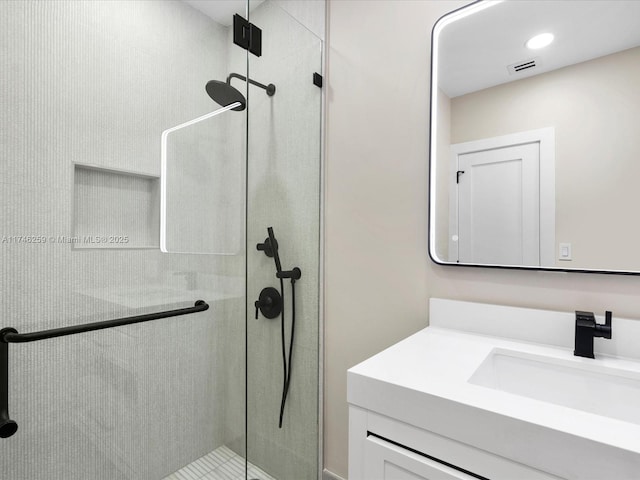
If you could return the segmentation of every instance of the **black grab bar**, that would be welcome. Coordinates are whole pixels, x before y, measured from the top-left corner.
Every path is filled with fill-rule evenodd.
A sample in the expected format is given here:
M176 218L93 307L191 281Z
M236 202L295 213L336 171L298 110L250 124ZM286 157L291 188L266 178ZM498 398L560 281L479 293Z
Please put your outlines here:
M72 326L21 334L11 327L0 329L0 438L7 438L16 433L18 426L16 422L10 419L8 411L8 377L9 343L23 343L64 336L121 326L205 311L210 307L204 300L197 300L193 307L184 308L117 319Z

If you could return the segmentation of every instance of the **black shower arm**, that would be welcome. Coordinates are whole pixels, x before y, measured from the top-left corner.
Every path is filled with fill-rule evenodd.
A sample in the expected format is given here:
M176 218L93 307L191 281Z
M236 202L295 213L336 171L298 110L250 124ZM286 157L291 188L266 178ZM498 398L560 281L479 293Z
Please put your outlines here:
M205 311L210 307L204 300L198 300L193 307L184 308L105 321L22 334L17 332L14 328L4 328L0 330L0 438L7 438L13 435L17 430L18 426L15 421L10 419L8 409L8 393L9 387L8 383L9 343L23 343L64 336L126 325Z
M247 81L251 84L255 86L259 87L265 90L269 96L273 96L275 93L275 85L273 84L265 85L256 81L236 73L230 73L227 78L226 82L230 85L232 78L237 78L243 81Z

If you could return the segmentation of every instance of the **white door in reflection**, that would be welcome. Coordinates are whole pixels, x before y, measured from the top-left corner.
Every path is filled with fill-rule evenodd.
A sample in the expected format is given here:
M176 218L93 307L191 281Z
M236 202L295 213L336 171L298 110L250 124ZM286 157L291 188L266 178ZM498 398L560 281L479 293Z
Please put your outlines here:
M539 142L498 148L458 155L457 191L458 195L458 261L462 263L475 263L513 265L540 265L540 165Z

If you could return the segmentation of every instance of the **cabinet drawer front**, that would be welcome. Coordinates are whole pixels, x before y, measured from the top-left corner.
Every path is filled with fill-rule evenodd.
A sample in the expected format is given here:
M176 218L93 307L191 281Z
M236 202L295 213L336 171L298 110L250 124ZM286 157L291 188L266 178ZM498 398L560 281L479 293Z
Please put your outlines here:
M367 412L365 425L361 426L363 438L369 432L376 436L404 446L408 450L422 453L450 465L454 465L481 478L489 478L493 480L561 480L560 477L538 470L478 448L392 419L372 412Z
M368 436L365 442L365 477L369 480L476 480L483 477L470 475L455 469L380 438L373 436Z

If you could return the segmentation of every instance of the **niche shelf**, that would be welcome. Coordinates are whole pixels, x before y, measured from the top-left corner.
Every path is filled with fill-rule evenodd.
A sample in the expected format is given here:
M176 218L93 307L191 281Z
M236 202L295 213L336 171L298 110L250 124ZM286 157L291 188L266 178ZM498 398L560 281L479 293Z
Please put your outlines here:
M159 228L160 216L159 177L143 173L110 169L91 165L74 164L74 190L73 235L68 241L74 249L159 249Z

